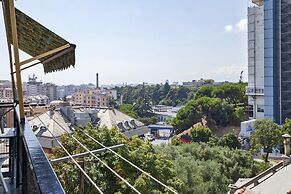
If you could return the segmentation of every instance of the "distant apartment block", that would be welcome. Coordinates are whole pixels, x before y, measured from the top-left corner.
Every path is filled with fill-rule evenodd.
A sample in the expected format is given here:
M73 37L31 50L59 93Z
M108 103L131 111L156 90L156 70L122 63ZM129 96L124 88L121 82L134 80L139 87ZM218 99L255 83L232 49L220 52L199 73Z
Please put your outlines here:
M111 101L116 99L117 98L117 94L116 90L112 90L95 88L96 89L88 89L79 91L74 94L73 95L73 103L76 105L86 106L93 107L109 107Z
M260 118L264 118L264 10L263 6L253 6L248 8L248 85L246 90L246 94L248 97L248 102L250 106L249 113L250 118L258 119Z
M55 84L49 83L45 83L47 84L43 84L42 88L42 92L41 93L46 96L48 97L49 101L53 101L58 99L57 96L57 86Z
M12 88L1 88L0 86L0 98L5 99L13 99L13 92Z
M27 83L26 90L27 88L27 95L30 96L36 96L40 94L41 94L42 90L42 81L37 81L37 78L35 74L32 75L34 76L27 78L29 79Z

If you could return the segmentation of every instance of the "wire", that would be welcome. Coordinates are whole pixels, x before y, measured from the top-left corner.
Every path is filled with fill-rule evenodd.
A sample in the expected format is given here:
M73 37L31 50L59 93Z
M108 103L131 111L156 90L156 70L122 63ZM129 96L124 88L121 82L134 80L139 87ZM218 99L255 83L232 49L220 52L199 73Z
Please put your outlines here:
M44 126L58 143L70 158L81 171L86 177L93 185L99 192L99 193L103 194L102 190L101 190L96 184L84 170L72 156L61 143L53 134L46 126L41 119L40 119L38 115L36 115L37 117Z
M111 168L103 161L99 158L83 144L76 138L71 134L61 125L53 118L50 118L58 125L67 133L76 141L88 152L94 157L108 169L120 179L127 185L131 188L137 193L141 194L138 190L127 181L121 176ZM49 116L49 114L45 113L46 114Z
M134 164L116 152L110 148L104 145L95 139L87 133L82 130L79 130L83 133L88 137L98 144L104 148L108 150L119 157L126 162L135 168L149 177L158 183L163 186L167 189L176 194L178 194L175 190L166 185L162 182L154 177L150 174ZM79 128L80 128L79 126L75 125L73 126L75 126Z
M151 175L147 172L137 166L119 154L113 150L111 148L107 147L101 143L99 142L91 136L85 132L81 130L84 134L95 142L99 144L99 145L113 153L129 164L134 167L141 172L145 174L154 180L158 183L165 187L167 189L171 191L176 194L178 194L177 192L160 181Z

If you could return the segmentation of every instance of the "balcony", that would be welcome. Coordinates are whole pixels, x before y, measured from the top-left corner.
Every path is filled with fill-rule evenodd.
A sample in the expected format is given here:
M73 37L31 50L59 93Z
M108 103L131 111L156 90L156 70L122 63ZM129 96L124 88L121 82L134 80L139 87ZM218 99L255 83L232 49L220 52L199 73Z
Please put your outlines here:
M23 124L19 122L19 116L17 108L14 104L2 103L0 106L1 109L7 109L6 114L12 111L14 112L13 117L14 117L13 128L5 128L0 135L0 162L2 157L4 161L1 170L9 193L37 194L44 193L64 194L65 193L51 165L32 130L28 123ZM4 193L5 190L3 186L0 186L0 193Z

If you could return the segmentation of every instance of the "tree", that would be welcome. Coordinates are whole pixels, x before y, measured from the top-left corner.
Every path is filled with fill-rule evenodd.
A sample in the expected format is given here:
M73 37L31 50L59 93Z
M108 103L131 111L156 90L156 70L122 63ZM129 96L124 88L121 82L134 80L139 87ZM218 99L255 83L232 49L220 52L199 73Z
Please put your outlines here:
M270 119L263 119L261 120L257 120L254 125L255 130L252 134L251 137L251 148L254 150L259 150L257 149L263 148L266 153L265 160L265 162L268 162L268 157L270 152L271 153L272 152L272 148L276 146L282 141L281 134L279 126Z
M210 137L212 136L212 132L209 128L201 126L193 128L192 128L190 132L191 134L191 138L193 142L208 142Z
M195 98L197 99L203 97L215 97L214 95L216 88L213 86L204 86L200 87L196 93Z
M222 146L227 147L231 149L239 149L241 148L241 144L237 136L233 133L228 133L226 134L220 139L219 144Z
M120 105L118 109L119 109L119 111L123 112L123 113L128 115L134 118L138 118L137 112L133 109L133 105L131 104L124 104Z
M241 103L243 104L247 104L247 97L245 93L245 90L246 84L242 83L233 83L229 84L225 84L218 87L216 91L214 91L215 98L216 97L226 100L229 103L233 104L237 104Z
M291 119L287 118L286 118L284 123L282 127L282 134L288 133L287 134L291 135Z
M229 123L234 110L232 106L220 99L219 98L201 97L201 98L190 100L183 108L179 110L176 117L173 121L172 124L178 131L179 132L189 128L194 124L198 122L200 122L203 117L206 117L208 122L211 124L220 125L226 125Z
M204 143L194 143L190 144L168 145L156 147L159 153L163 154L174 164L176 173L180 180L182 180L185 186L179 193L191 194L195 193L200 194L205 193L210 194L227 193L229 184L234 183L241 177L247 178L256 176L256 175L269 167L269 164L257 162L253 160L253 156L248 152L237 149L238 150L231 150L226 147L214 146L210 146Z
M107 146L111 145L124 144L124 146L116 151L121 155L153 176L167 185L179 191L181 191L183 184L180 179L178 179L172 163L162 155L156 152L151 144L143 141L136 137L129 139L126 137L115 128L110 129L103 127L93 128L92 126L88 126L83 129L78 129L73 132L73 135L90 150L100 149L99 148L98 144L88 138L83 132L87 133L98 141ZM169 191L152 180L115 155L109 152L104 152L97 155L100 159L106 163L120 175L125 178L129 182L138 190L142 193L150 194L151 193L170 193ZM99 162L94 162L94 159L91 155L78 160L81 164L84 160L84 168L86 172L102 190L107 193L135 193L129 187ZM79 193L80 172L72 162L64 162L62 163L55 163L53 166L66 192L66 193L75 194ZM61 142L71 154L75 154L87 151L82 147L68 135L61 136ZM59 147L55 147L49 158L57 158L66 156L66 153ZM93 194L98 193L89 181L85 180L85 194Z

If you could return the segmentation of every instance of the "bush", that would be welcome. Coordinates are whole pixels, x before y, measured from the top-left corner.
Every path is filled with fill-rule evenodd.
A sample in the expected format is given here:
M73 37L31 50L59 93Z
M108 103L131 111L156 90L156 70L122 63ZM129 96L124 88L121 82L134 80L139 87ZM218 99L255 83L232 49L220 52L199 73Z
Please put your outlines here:
M208 142L210 137L212 136L212 132L209 128L201 126L201 127L192 128L191 131L191 138L193 142Z

